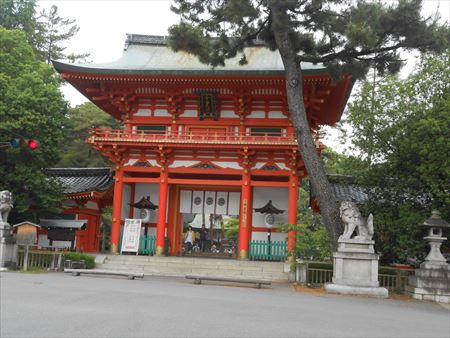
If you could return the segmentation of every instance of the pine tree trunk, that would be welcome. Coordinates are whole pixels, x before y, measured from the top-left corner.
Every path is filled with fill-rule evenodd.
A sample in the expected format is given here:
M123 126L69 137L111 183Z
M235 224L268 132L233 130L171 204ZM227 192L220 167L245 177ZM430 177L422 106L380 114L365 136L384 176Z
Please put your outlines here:
M277 9L272 8L273 18L272 31L285 68L288 103L291 119L297 135L299 150L310 178L311 185L318 199L321 212L325 225L330 236L332 250L336 251L338 238L341 231L341 224L338 205L327 178L323 164L319 156L314 142L312 138L311 131L308 121L304 104L303 91L303 78L296 54L289 36L288 31L282 20L285 19L284 13L277 13Z

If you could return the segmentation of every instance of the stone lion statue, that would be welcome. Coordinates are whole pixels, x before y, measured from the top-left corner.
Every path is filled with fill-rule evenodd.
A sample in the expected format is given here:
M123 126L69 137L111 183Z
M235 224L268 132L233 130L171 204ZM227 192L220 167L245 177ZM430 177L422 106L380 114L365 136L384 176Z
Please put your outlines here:
M7 223L7 219L10 212L13 207L13 201L11 192L5 190L0 192L0 223L5 222L3 223Z
M341 203L340 210L340 215L342 220L345 227L344 232L340 237L340 239L350 239L356 229L357 235L353 238L366 240L371 241L374 233L373 222L373 216L371 213L368 217L366 221L362 216L358 208L354 202L345 201Z

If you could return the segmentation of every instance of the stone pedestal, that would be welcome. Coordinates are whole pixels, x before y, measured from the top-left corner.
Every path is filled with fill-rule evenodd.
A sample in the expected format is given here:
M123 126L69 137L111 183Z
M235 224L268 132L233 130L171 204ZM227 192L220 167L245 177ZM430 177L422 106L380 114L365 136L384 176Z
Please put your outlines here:
M405 290L414 298L420 300L427 300L445 303L450 303L450 268L440 251L440 247L442 243L446 238L441 236L442 232L439 232L439 235L425 237L424 239L427 240L430 246L430 251L425 260L415 272L415 275L408 278L408 284Z
M13 237L12 230L9 225L9 224L4 222L0 222L0 271L4 271L11 268L11 269L16 268L17 264L17 246Z
M446 303L450 303L450 268L440 250L441 245L447 237L443 237L443 230L450 228L450 224L441 218L439 211L433 209L431 217L424 222L423 226L428 229L428 236L424 237L430 246L430 250L424 261L420 266L420 268L415 270L415 275L408 278L408 283L406 290L414 298L420 300L428 300Z
M338 251L333 254L333 283L325 285L326 292L332 293L362 295L366 295L380 298L384 298L388 297L388 290L384 288L379 287L378 276L378 264L379 256L375 254L373 245L375 241L357 238L347 239L340 238L338 242Z
M445 303L450 303L450 266L447 264L443 264L439 266L430 267L427 261L421 264L420 270L416 268L415 275L408 278L408 284L405 290L414 298L420 300L428 300Z

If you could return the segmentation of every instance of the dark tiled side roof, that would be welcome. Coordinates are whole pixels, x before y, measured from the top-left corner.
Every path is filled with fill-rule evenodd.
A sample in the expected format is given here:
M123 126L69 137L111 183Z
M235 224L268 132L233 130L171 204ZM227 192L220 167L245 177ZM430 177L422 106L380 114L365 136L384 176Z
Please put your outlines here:
M87 224L86 220L73 220L53 219L40 219L40 225L45 228L49 228L70 229L81 229L85 228Z
M352 201L358 204L363 204L368 200L368 196L363 187L357 185L353 176L347 175L343 175L332 174L327 175L333 191L337 200L341 202L344 201Z
M114 172L109 168L48 168L44 170L48 176L54 178L56 181L61 183L65 188L65 193L69 194L95 191L99 192L103 192L109 189L113 183Z
M330 183L333 191L337 200L341 202L344 201L352 201L358 204L364 204L368 199L368 194L364 191L362 187L353 185L347 185L335 183Z
M327 177L330 183L331 187L338 202L347 201L352 201L358 204L363 204L368 201L368 196L363 187L359 186L355 183L354 177L346 175L332 175L328 174ZM316 194L311 190L311 201L315 198Z

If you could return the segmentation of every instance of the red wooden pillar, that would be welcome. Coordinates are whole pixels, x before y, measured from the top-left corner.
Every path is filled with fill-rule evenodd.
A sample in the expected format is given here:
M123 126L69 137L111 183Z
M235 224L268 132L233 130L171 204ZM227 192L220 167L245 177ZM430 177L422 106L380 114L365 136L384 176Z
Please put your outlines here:
M160 176L159 195L158 212L158 216L156 236L156 255L161 256L164 250L164 244L166 225L166 217L168 186L168 172L163 167Z
M252 214L252 201L250 179L250 175L246 169L242 177L241 197L240 212L239 241L238 246L238 259L248 259L249 247L249 243L251 234Z
M295 172L291 172L289 182L289 190L288 221L289 225L297 225L298 200L298 177ZM292 253L295 252L296 240L297 231L291 229L288 233L288 253ZM293 260L295 257L291 254L289 256L289 260Z
M130 207L129 216L131 219L134 218L134 207L132 206L131 205L135 203L135 199L136 183L131 183L130 185L131 189L130 196Z
M167 225L167 237L169 241L169 253L170 255L174 254L175 246L176 238L175 240L176 232L176 226L175 221L176 223L178 209L177 202L177 187L174 185L170 185L169 188L168 214Z
M118 245L119 247L120 234L121 216L122 210L123 188L123 168L120 166L116 166L115 177L114 193L113 204L113 213L111 233L111 242L110 249L112 254L117 254L119 250Z

